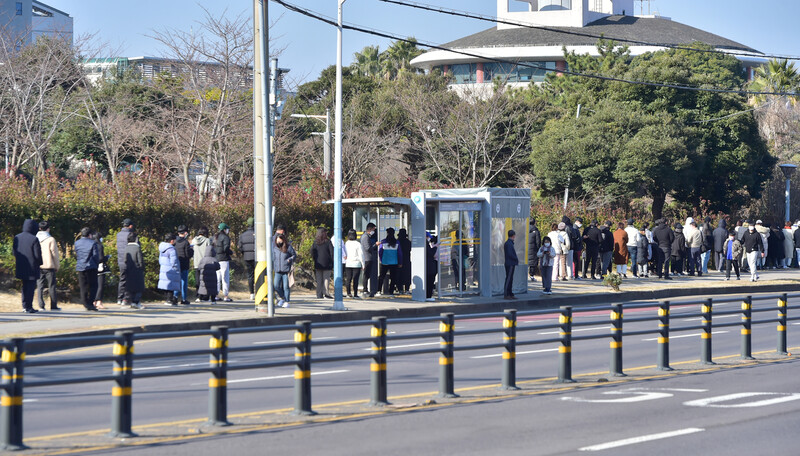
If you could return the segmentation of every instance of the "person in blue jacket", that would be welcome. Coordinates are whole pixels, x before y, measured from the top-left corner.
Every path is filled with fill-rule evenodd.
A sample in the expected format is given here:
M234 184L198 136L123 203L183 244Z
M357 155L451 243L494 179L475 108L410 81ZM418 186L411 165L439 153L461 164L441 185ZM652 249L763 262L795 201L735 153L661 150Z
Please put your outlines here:
M81 231L81 238L76 241L74 245L74 250L76 258L76 270L78 275L81 298L81 302L88 311L97 311L94 302L97 291L97 271L101 258L98 244L95 240L91 239L92 231L89 227L84 227Z
M395 237L393 228L386 228L386 237L380 243L378 247L378 254L380 261L380 274L378 280L378 287L381 291L382 295L393 295L395 290L399 288L399 279L398 268L403 268L403 252L400 244ZM385 280L387 273L389 274L389 282Z
M515 236L516 234L514 230L508 230L508 238L504 245L504 260L505 272L504 295L504 299L511 300L516 298L513 293L513 279L515 268L519 263L514 244Z
M177 237L172 233L165 235L164 241L159 244L159 275L158 288L165 291L167 296L167 304L177 307L179 299L173 292L180 290L181 280L180 265L177 252L174 246Z

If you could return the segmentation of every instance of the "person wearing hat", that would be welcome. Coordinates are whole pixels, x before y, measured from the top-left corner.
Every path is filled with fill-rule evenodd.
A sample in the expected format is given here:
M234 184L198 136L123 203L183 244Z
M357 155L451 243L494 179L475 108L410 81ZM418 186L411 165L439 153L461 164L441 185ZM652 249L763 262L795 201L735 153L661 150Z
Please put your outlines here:
M505 271L504 294L504 299L511 300L516 299L513 293L513 279L515 268L519 263L518 257L514 246L515 234L516 234L514 230L508 230L508 238L504 245L504 261Z
M254 284L255 256L256 242L254 230L254 217L247 218L247 229L238 237L237 244L238 251L244 261L247 274L249 291L251 300L254 300Z
M50 309L54 311L62 310L57 306L56 274L60 265L60 257L57 243L54 238L50 233L50 224L46 221L39 222L39 231L36 235L40 245L42 256L42 264L40 268L40 277L37 284L39 307L41 310L45 310L44 293L44 288L48 289L50 300Z
M26 219L23 223L22 231L14 237L12 249L15 259L15 275L22 283L22 299L23 311L27 313L37 313L38 311L33 308L33 301L38 279L40 278L40 268L42 264L42 253L40 243L36 236L37 230L37 223L31 219Z
M118 287L118 295L117 304L121 306L126 294L125 287L127 279L125 271L126 266L125 257L125 253L130 233L134 231L134 222L129 218L125 218L122 223L122 229L117 234L116 241L118 265L120 273Z
M186 225L180 224L177 229L178 234L174 246L178 256L180 271L180 289L175 292L175 298L180 300L180 304L185 305L189 305L188 296L188 273L190 268L190 264L193 259L193 249L188 239L188 229Z
M229 235L230 229L227 224L223 222L218 225L218 233L214 237L212 244L216 253L216 258L220 267L217 273L217 279L219 290L224 302L232 302L229 296L230 280L230 262L232 253L231 248L231 243Z

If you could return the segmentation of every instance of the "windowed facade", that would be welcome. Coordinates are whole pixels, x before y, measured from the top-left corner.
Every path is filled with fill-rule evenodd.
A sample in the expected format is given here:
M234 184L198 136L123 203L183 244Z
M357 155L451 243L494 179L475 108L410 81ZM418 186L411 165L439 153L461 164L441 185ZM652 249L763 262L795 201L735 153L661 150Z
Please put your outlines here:
M23 6L22 2L16 2L16 15L20 16L23 15Z
M505 63L491 62L483 63L483 83L491 83L496 77L505 82L523 83L530 82L539 83L544 82L547 74L557 70L557 65L555 61L528 61L516 63ZM478 82L477 74L478 64L457 64L446 67L442 66L434 66L433 70L446 71L453 77L451 84L466 84Z
M453 83L458 84L473 83L477 82L477 64L472 63L470 64L456 64L449 67L453 77Z

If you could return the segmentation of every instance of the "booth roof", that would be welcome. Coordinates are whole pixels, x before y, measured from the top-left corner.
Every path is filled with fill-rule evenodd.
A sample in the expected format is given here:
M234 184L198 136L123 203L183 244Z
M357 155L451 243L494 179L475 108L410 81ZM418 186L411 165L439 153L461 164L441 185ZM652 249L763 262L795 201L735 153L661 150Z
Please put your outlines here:
M350 198L342 199L342 204L346 204L369 205L373 206L392 205L411 205L411 198L395 197L373 197L371 198ZM327 204L334 204L336 200L329 200L324 202Z
M422 192L434 196L469 197L473 197L483 193L489 193L490 196L495 196L518 197L531 199L531 190L527 188L504 188L482 187L481 188L451 189L420 190Z

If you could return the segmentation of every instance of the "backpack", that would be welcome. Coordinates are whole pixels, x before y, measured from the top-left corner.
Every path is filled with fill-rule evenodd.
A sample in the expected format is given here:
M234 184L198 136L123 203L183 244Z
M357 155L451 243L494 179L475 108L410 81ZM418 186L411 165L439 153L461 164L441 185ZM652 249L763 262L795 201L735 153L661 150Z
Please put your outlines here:
M399 243L396 243L393 247L388 244L384 244L382 250L381 264L386 265L398 265L398 251Z

